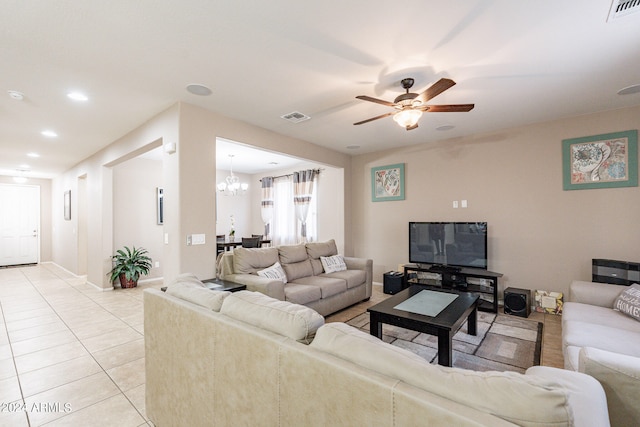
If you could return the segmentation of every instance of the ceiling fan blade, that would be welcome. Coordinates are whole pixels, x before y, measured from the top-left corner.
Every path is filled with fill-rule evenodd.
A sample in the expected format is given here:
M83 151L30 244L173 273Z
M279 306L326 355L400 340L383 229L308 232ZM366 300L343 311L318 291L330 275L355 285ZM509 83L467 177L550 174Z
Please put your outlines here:
M452 79L442 78L428 88L417 97L416 99L424 103L437 96L446 90L450 88L456 84Z
M358 125L366 123L379 119L390 116L396 113L397 112L390 112L368 119L355 123L354 124L354 125Z
M473 109L475 105L473 104L457 104L453 105L433 105L425 106L418 108L426 112L467 112Z
M363 100L380 104L387 106L393 107L396 105L393 103L388 101L382 100L364 95L360 95L362 96L356 96L357 99Z

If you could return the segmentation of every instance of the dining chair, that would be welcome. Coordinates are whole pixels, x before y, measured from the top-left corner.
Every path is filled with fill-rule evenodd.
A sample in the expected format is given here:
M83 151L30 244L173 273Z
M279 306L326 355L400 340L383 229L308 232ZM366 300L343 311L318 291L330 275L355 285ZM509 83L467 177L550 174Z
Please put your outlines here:
M242 247L245 248L257 248L261 245L260 244L261 237L255 237L247 238L243 237L242 240Z

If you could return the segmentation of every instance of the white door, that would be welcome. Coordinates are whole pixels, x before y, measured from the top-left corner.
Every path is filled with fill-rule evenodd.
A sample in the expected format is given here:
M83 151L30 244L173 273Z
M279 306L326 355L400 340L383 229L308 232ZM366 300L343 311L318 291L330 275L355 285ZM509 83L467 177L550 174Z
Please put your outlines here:
M36 186L0 184L0 266L27 264L37 263L38 259L40 208L40 188Z

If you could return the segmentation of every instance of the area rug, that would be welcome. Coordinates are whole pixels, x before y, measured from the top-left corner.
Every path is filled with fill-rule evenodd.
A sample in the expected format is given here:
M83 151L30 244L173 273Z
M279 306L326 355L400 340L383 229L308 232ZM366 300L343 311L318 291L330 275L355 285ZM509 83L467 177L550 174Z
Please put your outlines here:
M455 335L453 341L453 366L461 368L479 371L513 371L522 373L529 367L540 364L543 323L530 321L507 315L497 315L492 313L478 312L477 336L467 334L467 326L466 322ZM437 337L383 323L383 340L387 342L410 351L419 355L432 363L437 363ZM351 319L347 323L369 333L369 313L365 312Z

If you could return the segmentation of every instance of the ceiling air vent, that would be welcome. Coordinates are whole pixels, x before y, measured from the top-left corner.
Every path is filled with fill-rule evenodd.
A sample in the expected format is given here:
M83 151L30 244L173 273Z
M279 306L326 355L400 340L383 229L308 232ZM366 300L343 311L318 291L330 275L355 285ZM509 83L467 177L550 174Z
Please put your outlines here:
M640 12L640 0L613 0L612 5L606 22L611 22L615 20L635 13Z
M310 117L306 115L299 112L294 111L294 112L281 116L281 119L282 118L289 121L293 123L297 123L311 119L310 118Z

